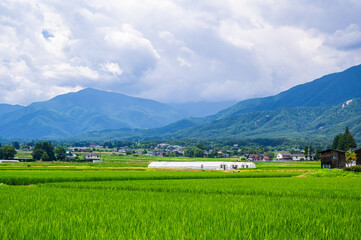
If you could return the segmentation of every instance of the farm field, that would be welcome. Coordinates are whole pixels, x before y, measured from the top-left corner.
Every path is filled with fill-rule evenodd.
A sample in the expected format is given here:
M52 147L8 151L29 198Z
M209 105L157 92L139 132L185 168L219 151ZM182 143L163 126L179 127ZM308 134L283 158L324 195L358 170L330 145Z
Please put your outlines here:
M75 166L71 165L43 166L39 163L34 166L5 165L0 167L0 200L2 204L0 211L0 239L7 239L150 239L359 239L361 216L361 175L341 170L323 170L315 168L316 163L302 163L259 164L257 169L236 172L206 171L161 171L149 170L143 167L135 168L120 167L115 169L105 167Z

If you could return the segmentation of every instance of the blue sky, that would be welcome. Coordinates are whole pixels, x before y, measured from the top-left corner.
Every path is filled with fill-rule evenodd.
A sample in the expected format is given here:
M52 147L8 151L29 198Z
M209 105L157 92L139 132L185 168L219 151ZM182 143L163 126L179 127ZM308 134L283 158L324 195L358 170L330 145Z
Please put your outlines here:
M307 82L326 74L343 70L354 65L361 64L361 0L322 1L300 0L291 1L279 0L227 0L221 1L157 0L107 1L1 0L0 8L0 103L22 104L49 99L56 95L89 87L167 102L211 101L241 100L249 98L272 95L296 85Z

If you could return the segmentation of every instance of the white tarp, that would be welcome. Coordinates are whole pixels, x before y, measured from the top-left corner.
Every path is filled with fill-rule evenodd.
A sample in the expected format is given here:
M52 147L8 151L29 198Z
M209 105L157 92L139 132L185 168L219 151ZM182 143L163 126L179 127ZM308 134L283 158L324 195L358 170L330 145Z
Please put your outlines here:
M213 162L209 161L211 162L153 162L149 164L148 168L168 168L189 169L200 169L219 170L228 170L244 168L256 168L255 164L250 162Z
M19 160L0 160L0 164L3 163L19 163Z

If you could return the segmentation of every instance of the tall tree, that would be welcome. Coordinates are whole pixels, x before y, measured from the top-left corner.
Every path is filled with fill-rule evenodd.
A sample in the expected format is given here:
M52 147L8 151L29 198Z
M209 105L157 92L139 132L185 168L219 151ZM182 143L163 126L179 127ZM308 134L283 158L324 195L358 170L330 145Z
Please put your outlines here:
M66 158L66 152L65 148L61 146L57 146L54 151L56 159L56 160L60 161L64 161Z
M16 149L20 149L20 145L18 141L14 141L13 143L12 141L12 147L14 147Z
M35 160L51 161L55 160L54 147L50 142L40 142L42 143L37 143L34 148L32 155ZM46 155L44 154L45 152L46 154Z
M342 134L338 134L334 139L332 146L333 149L336 149L346 151L353 148L357 148L357 144L348 127L346 127L345 130L346 131Z
M308 145L305 145L304 150L304 151L305 160L308 160L309 153L309 149Z

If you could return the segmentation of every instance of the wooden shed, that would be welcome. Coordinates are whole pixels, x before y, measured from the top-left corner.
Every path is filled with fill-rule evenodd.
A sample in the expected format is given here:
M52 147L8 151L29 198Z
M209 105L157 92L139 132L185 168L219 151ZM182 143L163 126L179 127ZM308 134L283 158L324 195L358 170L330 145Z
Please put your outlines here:
M341 168L345 167L346 163L345 162L345 151L337 150L333 149L330 149L320 152L321 156L321 168L330 168L328 169L335 168Z

